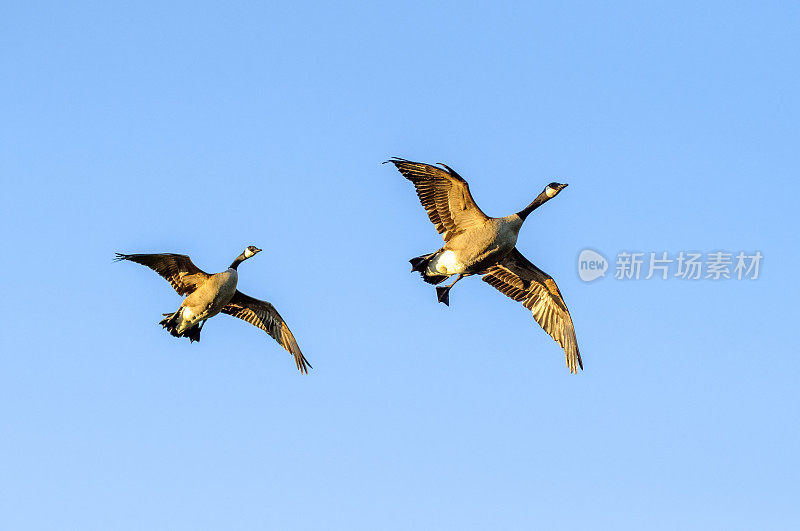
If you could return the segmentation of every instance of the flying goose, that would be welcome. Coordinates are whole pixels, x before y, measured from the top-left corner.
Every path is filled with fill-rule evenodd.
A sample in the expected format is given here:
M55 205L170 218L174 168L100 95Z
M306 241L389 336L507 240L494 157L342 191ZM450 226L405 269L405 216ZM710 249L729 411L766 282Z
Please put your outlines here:
M437 288L437 299L449 306L449 290L462 278L476 274L483 275L483 280L530 310L538 323L564 349L567 367L573 373L583 366L571 317L554 279L526 259L515 247L521 226L531 212L558 194L567 184L551 183L526 207L517 213L501 218L488 217L475 203L470 193L468 183L453 169L440 163L441 168L396 157L385 162L394 164L403 176L414 184L417 194L431 221L445 241L445 246L435 252L410 259L412 270L420 272L426 283L439 284L453 275L459 275L451 284Z
M298 369L305 374L311 366L303 355L293 335L284 321L272 304L246 295L237 290L239 263L254 256L262 250L249 245L232 263L226 271L210 275L194 265L189 256L169 253L157 254L128 254L116 253L115 261L128 260L151 268L168 281L180 296L188 295L176 312L164 314L165 318L159 323L174 337L188 337L191 342L200 341L200 333L205 321L221 312L241 319L265 331L293 355Z

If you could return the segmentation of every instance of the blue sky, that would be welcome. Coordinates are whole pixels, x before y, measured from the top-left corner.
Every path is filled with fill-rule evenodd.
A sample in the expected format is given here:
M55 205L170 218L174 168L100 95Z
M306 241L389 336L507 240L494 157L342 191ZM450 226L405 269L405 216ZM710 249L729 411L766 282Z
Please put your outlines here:
M798 366L796 337L798 150L798 7L785 3L567 2L550 5L535 3L336 3L49 3L9 2L0 15L0 172L4 182L0 381L0 523L2 529L348 529L798 529ZM473 277L457 284L449 308L436 303L434 290L408 271L408 258L437 249L441 243L407 181L383 161L392 156L449 164L469 180L476 202L491 216L520 210L551 180L571 186L532 216L521 232L518 249L557 280L573 316L586 371L570 376L559 347L534 324L529 312ZM240 290L273 302L290 324L314 370L299 376L289 355L261 331L223 315L208 322L200 344L173 339L156 325L162 313L175 310L181 300L155 273L131 263L112 263L113 252L181 252L207 271L221 271L249 243L265 251L241 267ZM757 281L580 281L575 258L587 246L613 259L618 251L760 251L765 258Z

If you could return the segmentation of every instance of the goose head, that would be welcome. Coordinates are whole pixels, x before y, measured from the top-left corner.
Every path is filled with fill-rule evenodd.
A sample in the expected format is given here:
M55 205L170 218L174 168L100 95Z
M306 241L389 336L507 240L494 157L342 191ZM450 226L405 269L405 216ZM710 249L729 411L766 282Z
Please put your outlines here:
M254 246L250 245L243 251L242 255L245 260L254 256L258 253L262 251L262 249L260 249Z
M517 213L523 220L534 210L557 195L568 185L563 183L551 182L544 189L534 200L534 201L521 211Z
M238 255L229 268L236 270L241 262L256 255L258 253L262 250L252 245L248 246L239 256Z
M546 186L543 192L549 200L554 197L562 190L569 185L555 182L552 182Z

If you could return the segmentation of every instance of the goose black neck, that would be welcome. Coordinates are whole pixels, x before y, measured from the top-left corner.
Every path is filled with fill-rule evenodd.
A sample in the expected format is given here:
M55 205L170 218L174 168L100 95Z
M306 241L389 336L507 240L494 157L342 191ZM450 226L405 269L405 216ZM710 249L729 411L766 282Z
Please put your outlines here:
M240 263L245 260L245 258L243 254L241 254L235 259L229 267L230 268L237 270Z
M529 214L550 199L544 191L543 191L530 204L517 214L524 220L526 219Z

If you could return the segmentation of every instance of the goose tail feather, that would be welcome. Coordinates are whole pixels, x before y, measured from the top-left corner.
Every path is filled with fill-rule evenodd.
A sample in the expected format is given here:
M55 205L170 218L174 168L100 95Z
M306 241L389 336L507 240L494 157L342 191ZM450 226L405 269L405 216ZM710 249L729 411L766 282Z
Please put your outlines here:
M182 321L181 316L181 309L180 309L173 313L168 313L162 314L166 317L158 323L169 332L173 337L186 337L190 339L190 342L199 341L201 328L198 323L186 329L179 331L179 327Z
M409 261L412 266L412 272L416 271L420 273L424 281L430 284L439 284L449 277L445 275L438 275L430 272L429 266L431 259L438 253L431 253L426 255L422 255L411 259Z

